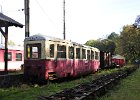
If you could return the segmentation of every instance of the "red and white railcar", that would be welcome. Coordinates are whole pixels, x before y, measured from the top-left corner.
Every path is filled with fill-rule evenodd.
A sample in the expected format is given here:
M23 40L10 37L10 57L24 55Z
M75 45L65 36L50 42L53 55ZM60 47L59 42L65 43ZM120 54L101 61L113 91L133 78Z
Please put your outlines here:
M15 46L8 46L8 71L12 71L21 70L22 64L23 66L23 60L24 62L23 58L24 60L23 51L23 47ZM4 71L5 67L4 68L5 64L4 59L5 49L4 45L0 44L0 71Z
M76 77L77 76L86 74L97 71L99 68L100 62L99 58L100 59L99 55L100 51L96 48L83 45L69 41L56 38L49 37L41 35L34 35L29 37L24 40L24 74L27 76L33 76L37 77L41 79L46 79L44 80L51 79L60 78L70 76Z
M117 67L121 67L125 65L126 64L125 59L126 58L120 55L114 55L112 58L112 64L113 62L116 66Z

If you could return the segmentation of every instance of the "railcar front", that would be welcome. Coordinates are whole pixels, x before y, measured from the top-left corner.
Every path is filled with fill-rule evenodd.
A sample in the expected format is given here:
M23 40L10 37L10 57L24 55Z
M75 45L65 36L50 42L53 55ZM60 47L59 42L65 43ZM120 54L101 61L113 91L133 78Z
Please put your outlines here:
M24 72L25 76L37 77L37 78L45 80L53 80L58 78L67 77L67 76L72 74L73 70L72 67L73 69L73 44L72 46L70 41L70 43L64 40L56 38L45 36L39 35L35 35L30 37L29 37L25 39L24 44L25 51L24 62ZM68 56L69 54L69 58Z
M126 62L125 61L125 57L124 57L120 55L113 55L112 59L112 63L116 66L114 67L120 67L124 66Z
M24 43L24 75L28 77L26 78L31 77L33 77L41 79L45 79L46 78L45 75L46 58L48 56L45 54L48 54L44 51L48 48L45 45L46 39L45 37L37 35L33 35L35 36L31 36L27 38L25 38Z

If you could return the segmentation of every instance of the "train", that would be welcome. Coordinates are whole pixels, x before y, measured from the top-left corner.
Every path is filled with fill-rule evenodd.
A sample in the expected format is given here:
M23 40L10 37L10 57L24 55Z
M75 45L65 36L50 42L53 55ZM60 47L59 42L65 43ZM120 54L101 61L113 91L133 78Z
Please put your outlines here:
M77 77L82 75L86 75L92 73L94 73L99 70L103 68L113 67L112 66L112 54L109 52L101 51L97 48L81 44L67 40L65 40L58 38L57 38L39 34L28 37L27 36L24 40L24 73L25 77L34 77L38 79L47 80L53 80L61 78L70 77ZM115 65L115 60L113 60Z
M24 50L23 49L25 48L18 46L8 46L8 69L6 70L11 71L18 71L22 69L23 68L24 58ZM4 71L5 69L5 63L4 59L5 53L5 46L2 44L0 44L0 71Z

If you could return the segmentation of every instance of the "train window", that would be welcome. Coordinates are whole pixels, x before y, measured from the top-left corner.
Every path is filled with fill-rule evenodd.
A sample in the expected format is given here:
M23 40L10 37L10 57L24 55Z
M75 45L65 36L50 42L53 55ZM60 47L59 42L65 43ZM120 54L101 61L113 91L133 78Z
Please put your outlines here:
M22 61L22 53L16 53L16 61Z
M91 59L94 59L94 51L91 51Z
M80 59L80 48L76 48L76 59Z
M82 49L82 59L86 59L86 50L84 49Z
M95 59L98 60L99 59L98 56L98 52L95 52Z
M26 52L28 52L26 54L28 55L26 55L28 59L33 58L34 59L41 58L41 44L39 43L35 44L27 44Z
M32 47L32 58L38 58L39 54L38 56L38 47Z
M8 61L12 61L12 53L10 52L8 52ZM5 52L4 51L4 60L6 56Z
M87 50L87 59L90 60L90 50Z
M73 59L74 57L74 47L69 47L69 59Z
M8 52L8 61L12 61L12 53L10 52Z
M51 44L50 47L50 58L54 58L54 44Z
M57 58L66 58L66 46L64 45L59 45L58 43L57 48Z

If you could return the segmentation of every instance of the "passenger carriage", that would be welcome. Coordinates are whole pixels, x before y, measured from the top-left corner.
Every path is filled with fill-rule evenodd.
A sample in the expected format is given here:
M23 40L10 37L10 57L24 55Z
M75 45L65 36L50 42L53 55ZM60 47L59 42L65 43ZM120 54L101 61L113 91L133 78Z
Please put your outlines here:
M21 69L23 65L24 58L23 53L23 47L15 46L8 46L8 71L16 71L21 70ZM5 67L5 63L4 59L5 49L4 45L0 44L0 71L4 71Z
M71 76L75 77L97 71L99 68L100 63L99 56L99 52L100 52L97 48L89 47L84 45L69 41L51 37L40 35L34 35L29 37L24 40L24 74L27 76L33 76L38 77L38 78L47 80L48 79L53 80L53 79Z
M117 54L118 55L113 55L112 59L112 63L115 64L116 67L120 67L124 66L126 62L125 61L125 57L122 56Z

